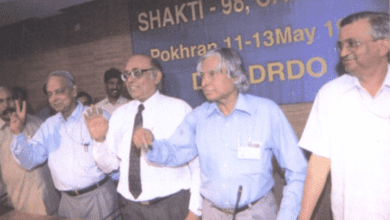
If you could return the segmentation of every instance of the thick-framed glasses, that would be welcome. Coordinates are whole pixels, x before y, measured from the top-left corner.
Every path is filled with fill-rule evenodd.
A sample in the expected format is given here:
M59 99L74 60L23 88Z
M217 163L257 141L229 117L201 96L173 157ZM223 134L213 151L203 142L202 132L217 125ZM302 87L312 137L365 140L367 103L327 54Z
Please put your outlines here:
M351 51L355 51L356 50L363 44L369 42L374 41L376 40L363 41L359 41L353 38L348 38L350 39L341 40L343 41L338 41L336 47L339 52L346 46L347 49Z
M218 68L214 69L212 69L207 72L198 72L197 75L198 77L203 78L204 78L205 74L206 75L207 73L210 78L214 78L215 76L220 74L222 73L222 69Z
M143 69L138 69L136 68L131 71L128 71L126 70L122 72L121 77L123 81L126 81L130 76L135 79L139 78L143 76L145 72L152 70L156 69L155 68Z

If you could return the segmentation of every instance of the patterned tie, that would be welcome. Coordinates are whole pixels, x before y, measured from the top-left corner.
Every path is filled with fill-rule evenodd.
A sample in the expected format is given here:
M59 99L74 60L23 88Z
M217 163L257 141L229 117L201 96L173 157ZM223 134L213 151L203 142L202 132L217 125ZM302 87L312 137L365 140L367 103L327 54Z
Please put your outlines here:
M133 142L131 142L130 158L129 167L129 189L136 200L138 197L142 192L141 180L140 173L140 157L141 151L135 146ZM142 114L142 112L144 109L143 103L138 106L138 111L135 117L134 122L133 132L138 127L142 127L143 123Z

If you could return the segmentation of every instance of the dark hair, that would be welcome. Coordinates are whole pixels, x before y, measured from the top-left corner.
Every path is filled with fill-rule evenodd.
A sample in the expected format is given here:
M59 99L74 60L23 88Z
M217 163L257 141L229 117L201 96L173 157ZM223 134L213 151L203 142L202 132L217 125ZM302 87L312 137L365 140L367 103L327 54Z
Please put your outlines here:
M160 71L161 73L161 79L158 85L157 86L158 92L159 90L162 94L163 92L163 84L164 76L161 64L160 63L158 60L149 56L148 56L150 59L150 64L152 68L156 68L155 69L153 72L154 78L156 75L157 71Z
M20 98L22 101L26 101L27 99L27 90L24 89L18 86L16 86L11 89L12 97L15 100Z
M87 97L87 103L84 104L88 106L91 105L93 100L92 101L92 97L86 92L82 91L77 94L77 99L81 97Z
M47 83L46 82L43 86L43 92L47 97L47 88L46 87Z
M115 68L112 68L108 70L104 73L104 82L106 83L112 78L117 78L119 82L122 82L121 75L122 74L121 71Z

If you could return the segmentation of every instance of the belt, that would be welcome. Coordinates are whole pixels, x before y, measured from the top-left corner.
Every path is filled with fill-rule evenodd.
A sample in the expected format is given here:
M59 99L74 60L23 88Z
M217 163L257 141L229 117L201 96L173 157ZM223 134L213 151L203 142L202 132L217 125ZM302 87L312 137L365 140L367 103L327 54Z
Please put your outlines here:
M237 209L236 212L237 213L244 211L251 207L261 199L261 198L255 201L245 205ZM233 215L234 213L234 209L223 209L218 207L214 205L213 205L214 207L223 212L228 214Z
M155 204L166 199L170 197L172 195L169 195L165 197L160 197L150 200L146 201L142 201L138 203L144 206L147 206Z
M76 196L81 195L88 192L92 191L97 188L106 183L109 179L108 175L107 177L106 177L100 181L90 186L83 189L76 190L62 191L65 193L69 195L70 196Z

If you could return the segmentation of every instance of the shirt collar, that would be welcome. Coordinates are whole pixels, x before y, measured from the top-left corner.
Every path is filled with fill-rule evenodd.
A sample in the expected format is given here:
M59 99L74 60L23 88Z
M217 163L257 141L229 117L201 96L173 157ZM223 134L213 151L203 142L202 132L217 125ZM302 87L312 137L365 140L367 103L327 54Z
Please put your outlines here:
M123 102L124 97L120 95L116 102L116 104ZM105 104L109 104L113 105L109 102L108 95L104 100L103 98L103 103Z
M247 100L245 95L239 92L237 102L232 112L236 110L242 111L252 115L254 113L254 109L250 107L250 103L248 103L248 100ZM206 115L209 116L213 113L216 112L220 113L221 114L217 104L216 102L212 102L207 110Z
M345 77L345 81L344 92L348 92L348 91L353 89L356 88L362 88L362 87L358 79L358 78L353 76L348 73L343 77ZM390 87L390 65L388 65L386 77L385 78L382 87L387 86L385 87Z
M355 88L357 88L361 87L361 85L357 77L353 76L348 73L343 77L345 77L344 90L344 92L347 92Z
M143 104L146 110L147 109L151 109L156 107L158 103L158 100L161 95L159 91L157 90L154 94L145 101L142 103L138 100L134 100L138 107L139 104Z
M82 114L84 107L81 103L82 102L77 101L77 105L75 109L74 109L72 113L68 118L67 120L65 120L65 119L61 113L60 112L56 114L59 114L59 118L63 121L64 121L77 120L80 116L80 114Z
M390 63L388 66L387 72L383 85L387 87L390 87Z

